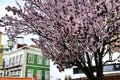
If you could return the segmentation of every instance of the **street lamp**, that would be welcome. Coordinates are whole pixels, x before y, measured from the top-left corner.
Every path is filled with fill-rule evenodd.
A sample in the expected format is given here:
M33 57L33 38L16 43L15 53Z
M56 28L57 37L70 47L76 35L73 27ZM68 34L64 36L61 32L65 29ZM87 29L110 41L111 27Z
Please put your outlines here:
M12 49L13 48L15 44L15 40L13 39L9 39L8 41L7 39L8 45L8 46L10 49L11 51Z

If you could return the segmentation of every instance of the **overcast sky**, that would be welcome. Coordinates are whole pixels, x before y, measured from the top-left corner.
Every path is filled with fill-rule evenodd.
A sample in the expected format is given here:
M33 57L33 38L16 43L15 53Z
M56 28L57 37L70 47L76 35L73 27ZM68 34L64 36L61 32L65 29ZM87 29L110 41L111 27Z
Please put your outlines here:
M0 18L4 16L6 13L10 15L11 15L13 14L6 12L8 11L4 9L9 5L10 6L16 6L16 0L0 0ZM3 28L0 27L0 31L3 32L4 32ZM21 1L23 0L19 0L17 1Z
M13 6L17 6L16 3L16 1L20 3L21 4L24 2L21 0L0 0L0 18L4 16L6 13L10 15L12 15L12 13L8 13L5 9L5 7L9 6L8 5L12 7ZM28 35L30 36L22 36L24 37L24 41L23 42L29 45L34 44L30 39L30 38L34 36L32 35ZM2 38L2 43L3 45L7 45L7 43L8 37L5 35L3 35ZM4 34L4 29L0 27L0 32L3 32ZM36 36L35 35L35 37L36 37Z
M0 0L0 17L4 16L7 12L5 9L8 5L11 6L16 6L16 1L21 3L23 1L21 0Z

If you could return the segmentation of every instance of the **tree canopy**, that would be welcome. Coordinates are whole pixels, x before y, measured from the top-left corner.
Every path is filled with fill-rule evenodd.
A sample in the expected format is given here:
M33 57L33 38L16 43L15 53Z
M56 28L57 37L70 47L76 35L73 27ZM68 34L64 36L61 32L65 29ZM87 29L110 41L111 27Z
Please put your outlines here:
M27 34L32 33L39 36L39 39L32 39L36 44L42 51L45 56L50 59L52 59L59 69L61 71L62 71L67 68L72 68L70 67L76 66L82 70L85 73L89 80L102 80L103 68L103 66L105 63L113 61L108 59L105 61L103 61L103 57L108 53L110 53L113 48L119 47L119 45L117 45L117 46L113 44L120 40L120 1L118 0L24 0L24 6L20 6L18 2L17 4L19 8L7 6L6 9L13 12L14 16L5 15L5 16L1 18L0 23L1 26L6 28L7 33L10 38L13 38L22 33L23 33ZM93 66L95 66L96 71L96 75L94 75L94 71L92 67Z

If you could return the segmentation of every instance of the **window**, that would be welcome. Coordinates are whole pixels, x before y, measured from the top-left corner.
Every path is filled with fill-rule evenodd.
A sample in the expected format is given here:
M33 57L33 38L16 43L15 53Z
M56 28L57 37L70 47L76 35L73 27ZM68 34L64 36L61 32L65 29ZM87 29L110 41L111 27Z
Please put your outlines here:
M9 64L11 67L12 58L10 58L9 60Z
M18 54L16 57L16 62L14 63L18 63Z
M103 69L104 72L111 72L116 71L120 71L120 63L115 63L113 64L109 64L104 66Z
M120 71L120 63L115 63L113 64L108 64L103 66L103 72L109 72ZM77 68L73 68L73 74L76 74L83 73L83 71L81 69ZM93 70L96 71L96 70L95 66L92 66Z
M33 75L33 70L32 69L28 69L27 76L27 77L31 77L32 79Z
M13 75L16 76L17 76L17 71L15 70Z
M49 80L50 78L50 76L49 71L45 71L45 80Z
M73 68L73 74L78 74L83 73L81 69L75 68Z
M42 72L43 71L39 70L37 72L37 80L42 80Z
M50 64L49 59L45 58L45 65L49 65Z
M42 64L42 56L40 55L38 55L37 63L40 64Z
M19 64L22 64L22 54L20 54Z
M11 71L11 76L13 76L13 71Z
M18 74L20 78L21 76L21 70L18 70Z
M28 60L29 63L33 63L34 61L34 55L33 54L29 54L28 59Z
M15 59L15 57L11 58L14 59L12 61L12 65L14 65Z

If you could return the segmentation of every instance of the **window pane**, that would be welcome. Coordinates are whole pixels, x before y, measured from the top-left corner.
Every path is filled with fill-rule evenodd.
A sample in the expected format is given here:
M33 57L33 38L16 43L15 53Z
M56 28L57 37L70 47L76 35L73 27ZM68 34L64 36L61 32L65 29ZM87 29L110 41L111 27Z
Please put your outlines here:
M49 59L45 58L45 64L48 65L50 64Z
M38 60L37 58L38 61L37 62L38 64L42 64L42 56L40 55L38 55Z
M18 54L16 57L16 63L18 63Z
M33 54L29 54L28 59L28 60L29 63L33 63L34 61L34 55Z
M33 77L33 70L32 69L28 69L27 76L28 77Z
M10 57L9 62L9 66L11 66L12 57L11 59Z
M12 61L12 65L14 65L15 59L15 57L11 58L14 59Z
M21 76L21 70L18 70L18 74L20 78Z
M45 79L49 80L50 78L50 76L49 71L45 71Z
M23 58L22 60L23 57L22 56L24 55L20 54L19 64L23 64L22 63Z
M42 80L42 72L43 71L39 70L37 72L37 78L38 80Z

